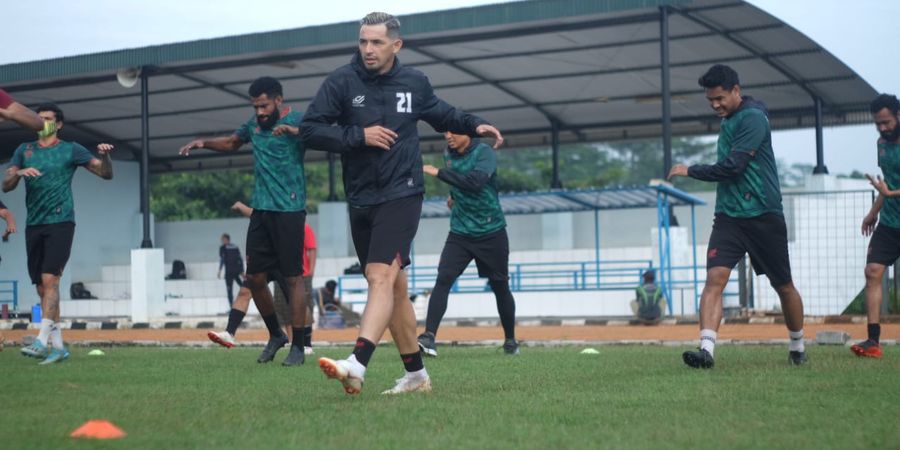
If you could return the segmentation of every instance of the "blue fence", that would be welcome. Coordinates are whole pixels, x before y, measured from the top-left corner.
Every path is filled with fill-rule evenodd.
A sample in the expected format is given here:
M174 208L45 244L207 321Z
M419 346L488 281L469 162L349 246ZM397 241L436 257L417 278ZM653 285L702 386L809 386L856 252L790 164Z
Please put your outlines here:
M632 260L604 260L599 263L592 261L535 263L510 263L510 287L513 292L574 291L594 290L603 291L633 291L642 281L642 274L649 269L659 270L651 260L636 259ZM694 280L695 271L705 275L705 267L689 266L670 266L670 273L676 275L669 280L672 293L669 299L669 312L673 311L674 304L680 302L680 311L697 310L703 279ZM415 294L432 290L437 276L437 266L424 266L412 265L408 272L410 293ZM490 291L486 279L479 278L474 263L458 278L452 289L451 293L476 293ZM366 293L367 286L363 275L343 275L338 278L338 296ZM726 291L725 297L738 296L737 292ZM737 282L737 271L732 271L732 281ZM355 301L349 303L362 305L366 301Z
M0 304L11 304L11 310L16 311L18 308L18 281L14 280L0 280Z

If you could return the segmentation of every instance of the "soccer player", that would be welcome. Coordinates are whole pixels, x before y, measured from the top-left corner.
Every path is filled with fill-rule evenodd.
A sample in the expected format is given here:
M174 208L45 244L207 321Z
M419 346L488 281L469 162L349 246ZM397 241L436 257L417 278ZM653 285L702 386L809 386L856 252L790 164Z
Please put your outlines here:
M435 340L438 328L446 311L449 293L452 286L474 258L480 277L488 278L490 287L494 293L505 338L503 346L506 355L515 355L519 353L519 347L515 337L515 302L509 286L508 264L509 254L509 244L505 219L500 206L497 188L497 165L495 152L490 146L468 136L445 132L448 147L444 154L444 168L440 169L430 165L424 166L424 174L436 177L452 187L448 205L451 209L450 230L440 258L437 279L429 300L425 332L418 337L419 346L424 355L437 356Z
M790 338L789 362L797 366L807 361L803 339L803 304L799 293L793 285L789 260L786 227L767 111L761 102L742 95L738 74L727 65L713 65L699 80L711 107L722 120L717 144L718 160L715 164L686 166L679 163L671 168L669 178L681 176L717 183L715 218L708 246L706 282L701 296L700 313L700 350L683 353L684 363L695 368L713 368L717 332L722 318L722 294L735 265L748 253L757 274L765 274L779 296Z
M269 341L257 360L262 364L273 360L278 350L290 341L281 329L274 310L272 295L267 286L269 273L276 272L283 276L292 310L292 323L301 324L305 322L306 309L302 283L302 262L297 256L302 250L306 202L304 164L305 148L298 135L301 114L283 105L283 89L279 81L270 77L260 77L250 85L249 94L255 115L228 137L194 140L180 149L180 154L186 156L194 149L202 148L220 152L236 152L246 143L253 143L255 183L251 204L254 210L250 218L246 242L247 264L246 283L269 332ZM294 366L304 364L303 326L292 328L293 344L283 365Z
M857 355L863 357L882 358L882 352L880 344L880 312L883 295L882 280L887 267L893 264L900 255L900 125L900 102L895 95L881 94L869 106L880 136L877 142L878 156L878 165L881 169L884 177L867 175L872 185L880 193L862 223L862 231L863 235L872 237L869 243L865 273L866 280L865 295L867 314L867 340L851 346L851 350Z
M110 153L114 146L102 143L97 146L99 158L94 157L90 152L78 143L60 140L56 134L64 125L64 114L60 108L51 103L37 107L37 114L46 122L53 122L52 126L42 128L36 141L21 144L14 152L3 183L4 193L16 188L21 178L25 178L27 219L25 228L27 262L29 275L41 299L43 315L39 334L33 344L22 349L23 355L45 359L40 364L49 364L66 360L70 355L64 345L60 328L59 291L59 281L70 255L75 228L71 183L76 169L81 165L92 173L106 180L112 179L113 175Z
M422 119L439 132L452 131L462 134L494 136L498 146L503 142L499 131L482 119L454 108L435 96L428 78L419 71L401 65L396 56L402 46L399 20L387 13L374 12L361 19L357 52L350 63L332 72L326 79L309 107L300 130L309 148L341 153L344 186L348 200L352 240L368 283L367 302L355 348L347 359L337 361L320 357L319 364L326 376L339 380L348 394L357 394L361 390L367 365L385 330L389 327L407 372L387 394L431 390L431 383L423 364L416 337L416 320L408 294L407 277L403 269L410 263L410 247L418 227L424 192L424 180L417 128L418 121Z
M313 307L311 286L316 257L316 244L314 232L311 226L306 222L304 230L303 267L304 289L307 308L306 322L303 331L304 338L303 342L305 355L313 355L312 340ZM207 335L210 340L228 348L234 347L235 342L235 334L248 309L251 296L249 289L242 288L229 314L228 326L224 332L209 331ZM269 279L276 281L274 288L273 299L276 315L280 324L287 330L291 329L291 318L290 305L284 294L283 279L277 274L270 274ZM238 200L231 208L247 217L251 217L253 209Z
M231 307L233 303L233 285L236 283L239 289L243 286L242 279L244 271L243 259L241 256L240 249L230 241L230 236L226 233L221 236L221 245L219 251L220 264L217 276L221 279L223 268L225 271L225 280L228 303Z
M43 132L47 135L51 134L55 129L56 123L44 121L38 114L17 102L4 90L0 88L0 122L7 120L13 121L26 128L36 132Z

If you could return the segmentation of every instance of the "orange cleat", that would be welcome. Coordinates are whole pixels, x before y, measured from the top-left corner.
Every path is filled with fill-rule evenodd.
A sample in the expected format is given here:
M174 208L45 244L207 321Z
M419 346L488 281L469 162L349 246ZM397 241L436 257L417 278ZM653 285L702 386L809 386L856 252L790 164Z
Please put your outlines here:
M880 359L883 355L881 347L879 343L871 340L867 340L865 341L851 346L851 351L858 356L862 357L866 357Z

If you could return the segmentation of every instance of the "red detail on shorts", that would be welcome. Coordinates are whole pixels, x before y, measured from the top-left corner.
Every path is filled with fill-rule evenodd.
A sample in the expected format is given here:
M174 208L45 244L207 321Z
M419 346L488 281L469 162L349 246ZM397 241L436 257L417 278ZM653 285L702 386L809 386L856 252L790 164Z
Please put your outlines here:
M16 101L4 90L0 88L0 108L5 109L11 105Z
M712 248L714 249L710 249L708 253L708 259L711 259L717 257L718 249L716 248Z

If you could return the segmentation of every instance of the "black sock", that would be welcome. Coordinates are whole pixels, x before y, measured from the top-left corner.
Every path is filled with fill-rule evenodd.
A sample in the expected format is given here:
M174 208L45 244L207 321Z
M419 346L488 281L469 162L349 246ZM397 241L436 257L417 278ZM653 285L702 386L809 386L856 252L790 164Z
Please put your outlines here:
M303 350L304 334L304 328L300 328L292 327L292 347L297 347Z
M308 326L303 329L304 333L304 335L303 342L305 347L312 347L312 326Z
M416 352L409 354L401 354L401 358L407 372L415 372L424 369L424 366L422 358L421 352Z
M516 310L515 301L509 287L508 281L491 281L489 284L495 295L497 307L506 340L507 339L515 340L515 316Z
M880 342L880 331L881 331L879 323L869 323L867 329L868 327L868 339L878 343Z
M244 317L246 313L235 309L231 309L229 313L228 322L226 329L227 332L234 336Z
M376 346L375 344L368 340L362 337L358 338L352 354L355 356L357 361L366 368L375 350Z
M274 312L269 315L262 317L271 337L280 336L284 334L280 326L279 322L275 313Z

